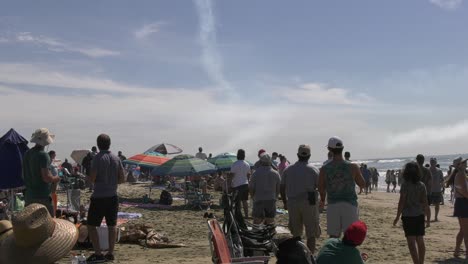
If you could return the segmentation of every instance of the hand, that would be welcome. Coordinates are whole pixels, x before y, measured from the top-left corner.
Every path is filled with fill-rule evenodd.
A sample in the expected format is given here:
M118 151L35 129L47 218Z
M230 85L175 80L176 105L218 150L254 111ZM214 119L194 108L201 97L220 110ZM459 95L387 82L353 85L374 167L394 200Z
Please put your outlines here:
M53 181L53 183L57 183L61 181L61 178L58 176L56 176Z
M361 257L363 260L363 261L367 261L369 257L368 258L368 254L364 253L363 254L362 252Z
M399 218L398 220L398 216L397 219L396 217L393 223L393 226L396 226L398 222Z

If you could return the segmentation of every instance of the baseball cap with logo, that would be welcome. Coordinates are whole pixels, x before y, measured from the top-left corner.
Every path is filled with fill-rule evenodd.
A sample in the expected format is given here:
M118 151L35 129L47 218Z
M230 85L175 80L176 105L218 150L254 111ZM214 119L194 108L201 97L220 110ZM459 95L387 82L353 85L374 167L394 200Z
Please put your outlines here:
M305 157L310 156L311 152L310 146L308 145L303 144L299 146L298 151L298 155L302 157Z
M331 137L328 142L328 146L327 147L334 149L339 149L344 147L343 142L339 137L335 136L333 137Z

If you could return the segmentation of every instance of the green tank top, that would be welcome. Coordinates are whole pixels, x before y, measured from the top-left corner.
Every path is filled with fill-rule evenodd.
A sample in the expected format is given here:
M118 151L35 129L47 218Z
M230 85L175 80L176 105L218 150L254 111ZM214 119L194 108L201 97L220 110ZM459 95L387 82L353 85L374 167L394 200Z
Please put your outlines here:
M347 161L343 161L341 162L331 162L327 164L322 168L324 171L326 176L326 180L327 200L329 204L333 204L339 202L347 202L355 206L358 205L357 201L357 197L355 189L356 184L352 175L351 163Z

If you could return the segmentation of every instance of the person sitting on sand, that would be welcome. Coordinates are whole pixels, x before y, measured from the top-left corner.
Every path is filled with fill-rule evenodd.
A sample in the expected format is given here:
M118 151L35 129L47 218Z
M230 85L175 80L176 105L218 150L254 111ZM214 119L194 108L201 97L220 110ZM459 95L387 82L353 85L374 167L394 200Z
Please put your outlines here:
M337 263L356 264L362 264L368 258L366 253L361 254L356 247L360 245L364 242L367 232L367 227L365 223L361 221L356 221L349 226L346 230L342 239L335 238L331 238L327 240L319 252L317 256L317 264L333 264Z
M427 217L426 227L429 227L429 218L428 213L430 209L428 205L426 188L424 184L421 180L421 175L420 166L415 162L410 162L405 165L403 172L404 181L401 187L397 213L396 217L393 224L395 227L401 217L403 223L403 227L409 250L414 264L420 264L424 263L425 253L426 250L424 241L425 229L424 220L425 222L425 214Z
M260 158L261 164L262 166L257 169L252 176L249 185L250 194L253 199L253 206L252 215L254 219L253 224L273 224L276 213L276 200L280 191L280 177L278 172L274 170L271 166L272 161L270 157L267 153L263 153Z
M454 175L455 197L454 212L454 216L458 217L460 228L456 238L456 245L454 255L455 257L459 257L461 244L464 239L465 246L465 259L468 259L468 182L466 170L467 168L467 159L463 160L462 161L461 157L454 161L455 169L452 175Z

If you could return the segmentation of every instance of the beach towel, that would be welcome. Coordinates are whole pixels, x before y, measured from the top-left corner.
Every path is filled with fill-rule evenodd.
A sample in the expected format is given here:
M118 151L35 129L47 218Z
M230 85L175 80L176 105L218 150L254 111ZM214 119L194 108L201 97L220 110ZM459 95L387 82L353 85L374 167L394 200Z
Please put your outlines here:
M148 209L152 208L165 209L171 209L172 207L173 206L169 205L154 204L134 203L128 202L124 202L119 205L125 208L135 207L138 208Z

